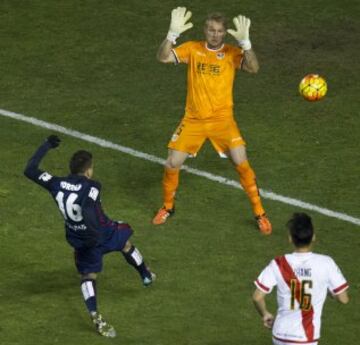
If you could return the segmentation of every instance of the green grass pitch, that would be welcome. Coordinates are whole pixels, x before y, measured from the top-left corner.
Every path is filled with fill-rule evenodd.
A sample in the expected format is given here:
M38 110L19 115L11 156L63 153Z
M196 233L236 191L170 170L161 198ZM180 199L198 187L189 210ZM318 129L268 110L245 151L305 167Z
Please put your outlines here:
M358 57L359 31L358 3L354 0L202 1L145 1L3 0L0 4L0 108L34 117L164 158L167 152L166 144L182 115L185 101L185 66L162 65L155 60L156 50L167 33L171 9L182 4L192 10L194 28L180 37L179 42L202 38L202 23L207 13L215 10L222 11L231 18L241 12L252 19L250 37L260 62L260 72L256 75L238 74L234 91L236 119L248 144L248 154L261 188L360 218L360 146L359 86L360 64ZM120 255L112 254L105 258L104 272L98 278L98 300L100 309L119 331L115 340L102 338L94 332L81 297L79 282L73 263L72 251L65 241L62 219L49 195L22 175L27 160L49 131L35 126L0 116L0 345L94 344L163 345L262 345L271 343L271 335L263 326L252 305L253 280L270 259L289 250L284 224L296 207L264 199L264 204L273 223L275 233L270 237L263 237L256 231L247 199L243 192L184 172L181 177L176 216L161 228L152 227L150 220L161 203L162 166L63 135L61 148L49 154L42 166L56 175L66 174L68 160L73 151L82 148L92 151L95 157L95 176L104 186L102 200L106 211L111 217L128 221L136 231L133 240L159 278L151 289L144 289L136 273L128 267ZM360 335L359 270L360 226L310 212L313 218L318 238L315 250L333 256L349 281L351 302L345 307L329 299L324 307L321 345L356 344ZM326 77L329 88L328 95L321 102L307 103L297 93L298 82L307 73L318 73ZM237 177L229 162L219 159L208 143L196 159L186 162L192 167L233 179ZM270 309L275 312L275 300L273 295L269 300Z

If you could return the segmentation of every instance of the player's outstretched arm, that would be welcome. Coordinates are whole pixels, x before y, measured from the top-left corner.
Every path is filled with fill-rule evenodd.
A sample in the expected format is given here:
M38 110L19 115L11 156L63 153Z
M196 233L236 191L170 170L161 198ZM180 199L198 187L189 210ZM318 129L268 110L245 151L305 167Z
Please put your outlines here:
M229 29L228 28L227 32L234 37L237 41L239 45L244 51L244 56L242 66L242 70L251 73L257 73L259 69L259 64L255 53L253 49L252 50L252 45L249 36L249 31L251 23L250 19L242 15L238 15L237 17L234 17L233 22L236 29L237 30Z
M39 166L42 160L48 151L52 148L58 147L61 141L58 137L54 135L50 135L40 147L36 151L33 155L28 162L24 171L24 175L35 182L41 185L46 184L45 177L42 179L39 178L45 173L41 169L40 171Z
M172 51L173 46L176 44L176 40L180 35L180 34L193 27L192 23L187 21L192 17L192 13L184 7L178 7L173 9L171 15L171 20L169 30L166 38L161 44L158 50L157 54L157 58L160 62L165 63L175 63L176 59Z

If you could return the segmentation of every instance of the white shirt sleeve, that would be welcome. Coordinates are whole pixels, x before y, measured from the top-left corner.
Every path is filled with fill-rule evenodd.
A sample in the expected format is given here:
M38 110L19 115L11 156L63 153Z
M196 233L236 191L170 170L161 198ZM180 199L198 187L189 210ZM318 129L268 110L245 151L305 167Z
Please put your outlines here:
M277 285L276 276L275 277L274 266L274 260L272 260L266 268L262 271L258 277L254 282L254 283L258 289L267 294L271 293L273 287Z
M339 294L344 291L349 287L347 282L340 269L332 258L330 258L329 267L329 280L328 285L329 283L329 289L332 294L335 295Z

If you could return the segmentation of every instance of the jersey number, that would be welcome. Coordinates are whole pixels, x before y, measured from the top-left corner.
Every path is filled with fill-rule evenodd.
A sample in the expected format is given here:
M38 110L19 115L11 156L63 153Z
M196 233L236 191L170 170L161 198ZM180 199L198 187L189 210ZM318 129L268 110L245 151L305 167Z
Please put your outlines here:
M299 306L301 310L308 311L311 307L311 294L305 290L313 288L312 287L312 281L310 280L303 280L300 285L297 280L298 279L291 279L290 281L291 297L290 305L290 309L293 310L295 309L295 301L298 297Z
M70 193L68 197L64 203L64 193L60 191L60 192L57 193L56 198L55 198L58 204L58 206L65 219L70 219L76 222L80 222L83 219L81 210L81 206L75 203L76 200L78 196L76 193Z

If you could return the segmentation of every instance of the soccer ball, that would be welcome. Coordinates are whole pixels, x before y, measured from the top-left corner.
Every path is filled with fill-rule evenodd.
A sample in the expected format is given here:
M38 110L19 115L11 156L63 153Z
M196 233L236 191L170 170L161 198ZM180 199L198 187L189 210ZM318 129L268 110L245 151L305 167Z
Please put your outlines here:
M327 84L324 78L316 74L309 74L304 77L301 81L299 85L299 91L300 93L306 100L311 101L316 101L321 99L326 95L327 91Z

